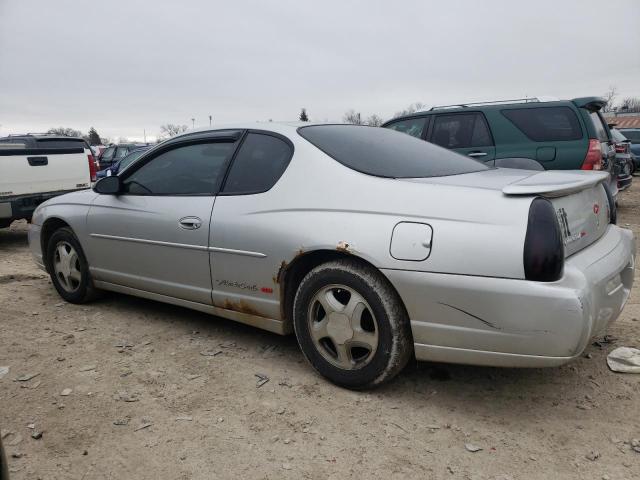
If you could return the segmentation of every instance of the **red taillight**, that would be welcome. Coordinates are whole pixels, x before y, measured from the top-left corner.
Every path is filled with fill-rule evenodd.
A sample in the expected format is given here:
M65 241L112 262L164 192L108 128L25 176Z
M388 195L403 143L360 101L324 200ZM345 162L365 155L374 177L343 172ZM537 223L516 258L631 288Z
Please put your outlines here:
M581 168L583 170L602 170L602 151L600 142L596 139L590 139L588 148L587 153L585 159Z
M96 168L96 164L94 158L92 154L89 154L88 157L89 168L91 181L94 182L96 181L97 177L96 178L96 173L97 169Z
M616 144L615 147L615 152L618 153L626 153L626 146L623 144Z

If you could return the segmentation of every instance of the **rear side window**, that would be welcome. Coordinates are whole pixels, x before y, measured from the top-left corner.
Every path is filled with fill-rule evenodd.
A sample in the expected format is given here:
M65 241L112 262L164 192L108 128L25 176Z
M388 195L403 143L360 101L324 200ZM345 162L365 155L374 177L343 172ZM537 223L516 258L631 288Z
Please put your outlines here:
M101 161L109 161L113 158L115 151L115 147L107 147L103 152L101 157Z
M86 144L84 140L80 139L37 139L36 142L36 148L43 149L53 149L86 148Z
M502 114L508 119L531 140L539 142L577 140L583 138L582 130L578 119L574 111L570 107L561 106L559 107L541 107L503 110Z
M589 117L590 117L594 125L595 130L597 139L604 142L609 141L608 137L607 132L601 117L597 111L589 112Z
M371 175L390 178L420 178L446 176L487 170L488 167L470 158L387 128L346 125L316 125L297 129L300 135L340 163L354 170Z
M491 136L483 116L477 113L465 114L438 115L435 120L431 142L449 149L491 146L492 142Z
M386 125L385 128L387 128L408 134L414 137L421 138L424 130L427 118L425 117L421 117L417 118L414 118L402 120Z
M288 165L293 153L292 147L286 142L279 138L269 135L254 133L249 133L243 142L233 162L222 192L226 194L244 194L265 192L272 188L281 176Z

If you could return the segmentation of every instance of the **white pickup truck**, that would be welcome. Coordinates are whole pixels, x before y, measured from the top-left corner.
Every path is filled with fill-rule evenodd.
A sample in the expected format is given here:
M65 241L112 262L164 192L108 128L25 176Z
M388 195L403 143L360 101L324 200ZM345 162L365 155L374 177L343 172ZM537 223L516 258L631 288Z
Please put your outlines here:
M14 220L23 219L30 220L33 212L39 204L52 197L73 191L89 188L96 175L96 165L92 152L84 139L80 138L42 134L26 134L0 138L0 228L8 227Z

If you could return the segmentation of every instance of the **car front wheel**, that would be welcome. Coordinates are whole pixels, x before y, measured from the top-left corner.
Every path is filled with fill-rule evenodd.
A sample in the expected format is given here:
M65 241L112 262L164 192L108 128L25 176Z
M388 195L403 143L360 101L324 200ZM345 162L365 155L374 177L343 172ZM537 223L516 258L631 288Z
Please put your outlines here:
M53 284L60 296L65 300L72 303L84 303L95 298L97 294L90 275L86 258L79 243L72 230L66 227L56 230L48 241L47 252L48 269Z
M395 377L405 366L412 355L412 340L407 314L398 295L386 278L374 269L354 261L345 259L322 264L309 272L301 282L294 300L294 328L301 349L306 358L319 373L338 385L354 389L368 388L379 385Z

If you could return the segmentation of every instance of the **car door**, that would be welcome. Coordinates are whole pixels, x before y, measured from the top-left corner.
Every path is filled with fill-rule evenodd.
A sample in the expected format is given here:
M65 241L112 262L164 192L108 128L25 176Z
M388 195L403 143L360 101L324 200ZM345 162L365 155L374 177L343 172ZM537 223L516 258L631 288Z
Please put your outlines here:
M211 280L208 249L210 220L215 198L236 145L238 136L229 135L225 137L187 139L170 144L159 150L155 150L149 158L144 158L125 171L122 180L122 193L118 195L101 195L96 198L89 211L87 224L90 241L89 253L92 275L97 280L180 299L206 304L211 304Z
M429 141L443 147L474 158L485 163L492 163L495 158L495 147L489 127L483 114L479 112L472 112L468 113L444 113L435 115L428 137Z
M213 284L212 301L217 307L270 319L280 319L280 308L278 284L274 276L284 257L282 252L278 252L278 245L285 243L278 239L284 234L279 227L268 222L269 217L257 213L266 207L274 196L286 194L277 189L277 183L285 171L293 155L293 145L287 138L270 132L248 131L232 162L224 185L214 204L210 237L211 265ZM271 324L262 322L260 327L273 330Z

